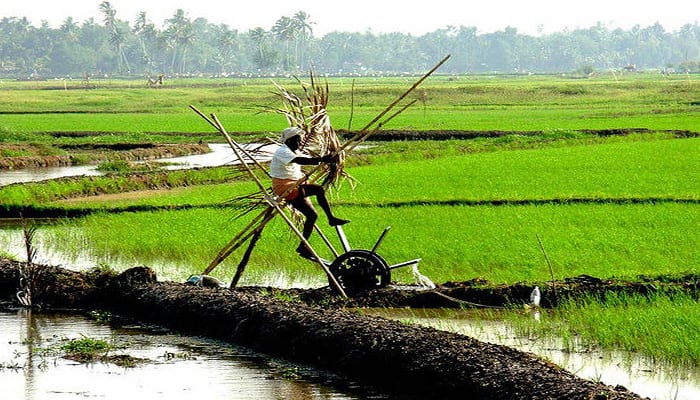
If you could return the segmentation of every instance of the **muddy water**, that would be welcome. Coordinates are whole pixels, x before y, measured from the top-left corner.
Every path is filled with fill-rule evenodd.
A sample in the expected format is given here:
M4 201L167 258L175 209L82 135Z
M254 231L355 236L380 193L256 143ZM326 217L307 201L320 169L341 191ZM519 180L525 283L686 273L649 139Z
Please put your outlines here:
M362 312L387 318L423 325L467 335L485 342L500 344L538 355L547 359L582 378L599 381L612 386L621 385L635 393L656 400L700 400L700 368L683 368L675 366L660 365L637 354L619 351L606 351L586 349L565 350L562 339L551 337L539 337L518 332L496 311L483 312L471 310L367 309ZM545 311L531 311L530 314L535 321L548 317Z
M254 399L258 400L277 399L314 400L318 399L339 400L367 398L387 398L370 393L339 388L346 384L337 378L281 361L274 360L238 347L216 341L180 336L139 326L123 326L117 329L73 314L39 314L24 310L14 312L0 312L0 386L3 400L50 400L88 398L113 399ZM68 340L84 337L102 339L116 346L115 354L127 354L144 360L133 367L124 367L102 362L83 364L64 358L58 348Z
M71 176L97 176L103 174L96 169L95 165L88 166L72 166L60 167L32 168L12 170L4 170L0 172L0 186L8 185L13 183L32 182ZM182 169L219 166L236 162L235 158L231 149L228 144L215 143L209 145L211 152L205 154L185 156L158 160L166 164L165 169ZM264 156L259 160L264 161Z

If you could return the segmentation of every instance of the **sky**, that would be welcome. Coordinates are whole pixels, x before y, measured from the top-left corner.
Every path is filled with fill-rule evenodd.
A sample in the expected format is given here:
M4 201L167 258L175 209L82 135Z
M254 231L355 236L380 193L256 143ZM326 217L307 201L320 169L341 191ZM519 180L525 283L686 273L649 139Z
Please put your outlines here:
M331 0L265 0L259 1L200 0L110 0L110 4L117 11L116 18L133 23L139 11L145 11L150 21L160 28L180 8L192 19L202 17L215 24L226 24L231 28L243 32L259 27L269 30L280 17L291 17L300 10L309 15L314 35L320 37L332 31L385 33L396 32L420 35L450 26L476 27L479 33L489 33L512 27L522 34L536 35L590 27L600 23L610 29L622 28L627 29L637 25L644 27L659 23L668 31L675 31L687 23L696 23L700 18L699 7L691 0L665 0L659 1L637 0L482 0L437 0L417 1L395 0L344 0L339 2ZM37 27L44 19L53 27L58 27L69 16L79 23L92 17L101 24L103 17L99 10L100 0L0 0L0 17L26 17Z

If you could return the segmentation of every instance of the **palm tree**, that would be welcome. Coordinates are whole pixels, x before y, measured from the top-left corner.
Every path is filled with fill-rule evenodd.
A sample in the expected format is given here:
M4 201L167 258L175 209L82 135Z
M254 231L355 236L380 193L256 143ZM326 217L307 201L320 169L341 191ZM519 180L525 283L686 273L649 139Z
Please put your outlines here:
M178 9L171 19L166 20L166 28L164 32L168 47L172 49L173 53L171 61L171 70L176 73L175 66L176 62L179 58L179 65L176 71L183 74L186 70L187 49L192 45L195 36L190 19L186 17L185 13L182 9Z
M291 18L283 16L278 20L276 22L272 29L273 33L278 40L284 41L285 45L285 61L284 70L289 70L291 61L290 48L290 43L296 36L296 26L294 22Z
M65 35L65 38L72 42L77 40L77 33L79 29L78 24L74 21L72 17L67 17L63 22L59 28L61 32Z
M297 58L300 66L304 66L305 62L304 57L305 50L307 46L307 41L313 37L313 32L312 25L315 23L309 21L310 15L309 15L302 11L298 11L293 18L293 23L297 34L296 49Z
M259 27L249 31L248 34L251 40L255 45L256 51L253 57L253 60L259 69L263 69L269 67L273 63L275 56L269 48L267 42L268 32Z
M115 49L118 59L118 71L123 71L122 65L125 65L128 72L130 69L129 64L123 46L126 41L122 28L120 27L116 18L116 11L108 1L103 1L99 6L100 11L104 14L104 21L105 25L110 31L110 43Z
M220 65L220 72L225 72L226 68L230 66L235 51L239 49L238 35L237 31L229 28L225 23L217 27L217 41L219 49L218 57L218 61Z
M145 64L149 74L150 74L153 66L153 58L149 49L148 43L153 43L156 38L156 29L154 25L147 20L146 12L141 11L138 15L134 25L133 32L138 38L141 50L142 58Z

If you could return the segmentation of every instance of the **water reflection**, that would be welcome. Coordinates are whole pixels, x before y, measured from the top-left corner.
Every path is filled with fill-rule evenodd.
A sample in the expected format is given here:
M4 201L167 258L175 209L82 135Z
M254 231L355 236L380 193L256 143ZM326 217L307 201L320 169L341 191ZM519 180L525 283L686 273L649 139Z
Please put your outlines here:
M424 325L443 330L464 334L485 342L505 345L519 350L536 354L585 379L599 381L612 386L621 385L633 392L653 400L700 400L700 368L685 368L662 365L637 354L620 351L604 351L587 348L574 351L567 350L561 338L540 336L516 331L503 315L490 309L487 313L475 310L368 309L362 311L367 314ZM544 310L533 309L528 311L535 322L549 315Z
M366 393L354 395L321 383L325 378L317 372L303 369L302 378L284 379L284 371L299 371L301 367L273 360L247 350L216 341L181 336L162 332L147 332L141 327L125 327L114 329L75 315L58 315L36 314L26 309L14 313L0 312L0 384L3 400L43 400L89 398L116 399L192 399L196 398L215 399L259 399L338 400L363 398ZM67 340L83 337L106 340L119 348L118 353L150 360L133 368L126 368L104 363L81 364L50 353L47 349L55 349Z
M72 176L97 176L102 175L95 165L89 165L85 166L73 166L19 169L13 170L3 170L0 174L0 186L8 185L14 183L33 182ZM220 166L237 162L231 149L228 144L216 143L209 144L211 152L205 154L201 154L170 158L158 160L165 164L164 168L170 170ZM262 153L259 161L264 161L268 158ZM257 147L259 145L244 145L246 146Z
M47 167L43 168L27 168L12 170L3 170L0 174L0 186L3 186L15 183L33 182L72 176L98 176L103 174L93 165L86 166Z

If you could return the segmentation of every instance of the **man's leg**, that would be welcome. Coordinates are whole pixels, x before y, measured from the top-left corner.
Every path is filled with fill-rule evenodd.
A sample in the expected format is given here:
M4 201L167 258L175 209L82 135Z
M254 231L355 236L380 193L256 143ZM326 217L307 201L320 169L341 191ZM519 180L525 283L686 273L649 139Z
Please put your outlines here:
M303 196L301 192L297 197L289 202L293 207L304 215L305 219L302 234L303 237L308 240L313 232L314 226L318 218L318 214L308 198ZM302 257L311 258L311 251L301 242L296 250Z
M349 220L341 219L334 216L332 212L323 187L319 185L313 184L302 184L300 188L302 196L308 198L308 196L315 196L319 205L323 210L327 217L330 226L337 226L346 224L350 222Z

